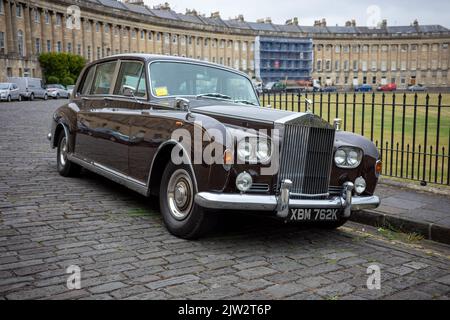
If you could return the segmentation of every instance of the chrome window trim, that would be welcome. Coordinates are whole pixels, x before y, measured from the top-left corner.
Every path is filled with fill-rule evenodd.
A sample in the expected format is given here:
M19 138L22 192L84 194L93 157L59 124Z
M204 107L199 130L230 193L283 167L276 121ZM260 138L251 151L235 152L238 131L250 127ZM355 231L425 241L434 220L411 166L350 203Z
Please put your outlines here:
M120 73L120 69L122 65L122 63L127 62L136 62L141 64L142 66L141 73L138 84L138 88L143 75L143 78L144 76L146 83L147 81L147 74L145 66L145 61L137 59L127 59L121 60L123 59L118 59L117 61L119 65L119 69L117 71L117 76L114 83L114 88L115 88L117 81L118 74ZM147 94L143 97L130 97L128 96L111 93L110 95L114 97L124 97L130 99L135 99L139 100L148 101L148 96L149 98L148 92L148 88L147 82L145 88Z
M257 101L259 105L256 107L261 107L259 97L255 89L251 80L246 74L241 72L237 70L231 69L217 65L207 63L203 63L200 61L185 61L165 59L158 59L148 62L148 76L150 93L150 97L158 100L166 98L173 98L181 96L179 95L171 95L160 97L158 97L153 94L150 69L152 64L158 62L180 63L185 64L189 64L218 69L239 75L245 77L249 81L255 95ZM182 95L188 97L196 97L196 95ZM241 104L244 105L246 104Z

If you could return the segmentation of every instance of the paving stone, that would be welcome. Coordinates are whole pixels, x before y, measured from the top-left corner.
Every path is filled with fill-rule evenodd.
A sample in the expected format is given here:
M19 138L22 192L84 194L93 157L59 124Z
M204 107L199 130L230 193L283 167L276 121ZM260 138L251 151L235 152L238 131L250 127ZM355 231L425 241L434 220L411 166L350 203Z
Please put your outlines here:
M411 268L417 270L423 269L428 267L430 265L424 264L426 263L416 262L413 261L405 264L403 265L406 267Z
M184 276L175 277L171 278L157 281L151 282L146 285L149 288L154 290L157 289L173 285L191 281L199 280L200 278L196 276L192 275L186 275Z
M112 283L108 283L97 286L91 287L88 290L93 293L96 294L109 292L122 288L126 286L127 285L121 282L110 282Z
M414 272L414 269L408 268L410 267L402 266L398 266L396 267L392 267L386 270L388 271L388 272L396 274L401 276L406 275L410 273Z
M279 299L287 297L303 291L305 290L305 287L299 284L294 283L296 284L288 283L290 284L276 284L267 288L263 290L263 293L267 294L271 296L276 299Z
M250 280L237 283L236 285L239 289L240 288L245 291L252 291L262 289L269 286L273 284L273 283L264 279L253 279L255 280Z
M240 271L236 273L237 276L242 277L246 279L250 279L261 278L265 276L273 274L277 272L276 270L265 267L256 267L248 269L247 269Z
M448 285L450 286L450 275L446 275L446 276L439 278L434 281L436 281L443 284Z
M335 283L337 284L332 284L318 289L316 292L319 295L328 299L332 298L346 295L352 292L355 288L352 286L346 283Z

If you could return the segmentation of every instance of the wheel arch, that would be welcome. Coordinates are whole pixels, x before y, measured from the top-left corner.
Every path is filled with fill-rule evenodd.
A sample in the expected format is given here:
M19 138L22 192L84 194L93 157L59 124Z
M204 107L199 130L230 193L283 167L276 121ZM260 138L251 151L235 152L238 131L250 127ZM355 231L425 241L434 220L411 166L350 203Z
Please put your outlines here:
M160 145L156 151L150 166L148 181L148 195L159 195L159 186L160 186L164 170L168 162L171 158L171 154L174 147L176 146L180 147L183 151L183 163L188 165L193 175L193 181L195 190L198 190L197 178L196 173L193 166L190 155L186 150L181 144L174 140L168 140Z

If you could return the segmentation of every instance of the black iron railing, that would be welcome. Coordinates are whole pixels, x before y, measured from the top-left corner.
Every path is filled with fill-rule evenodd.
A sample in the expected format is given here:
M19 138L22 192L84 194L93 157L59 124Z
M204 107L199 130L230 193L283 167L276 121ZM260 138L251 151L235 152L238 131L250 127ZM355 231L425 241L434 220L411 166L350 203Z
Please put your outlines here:
M372 140L378 146L383 162L383 174L389 176L420 181L423 185L428 182L432 183L450 185L450 94L406 93L315 93L280 92L261 94L260 99L263 106L299 112L304 112L308 109L331 123L336 118L342 118L342 129L363 135Z

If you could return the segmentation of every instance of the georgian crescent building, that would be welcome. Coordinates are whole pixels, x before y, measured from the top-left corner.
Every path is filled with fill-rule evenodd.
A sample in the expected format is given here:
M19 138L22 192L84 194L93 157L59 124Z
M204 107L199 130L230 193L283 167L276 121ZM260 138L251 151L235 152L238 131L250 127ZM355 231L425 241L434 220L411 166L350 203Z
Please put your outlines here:
M345 26L327 26L325 19L314 22L314 26L301 26L296 18L290 19L283 25L275 24L268 18L252 22L246 21L242 15L234 19L222 19L217 11L209 16L202 15L194 10L187 10L185 14L176 13L166 4L149 8L140 0L125 0L121 2L114 0L64 0L40 1L0 0L0 81L4 81L8 76L23 76L42 77L37 57L43 52L69 52L82 55L89 61L117 53L151 53L184 56L229 66L247 73L254 78L258 67L255 62L256 53L255 42L259 37L276 38L312 39L310 76L325 85L348 86L364 83L377 84L395 82L400 88L416 82L430 87L449 86L450 30L438 25L420 25L416 20L409 26L389 26L385 20L376 28L358 26L355 21L348 21ZM279 68L279 63L274 66Z

